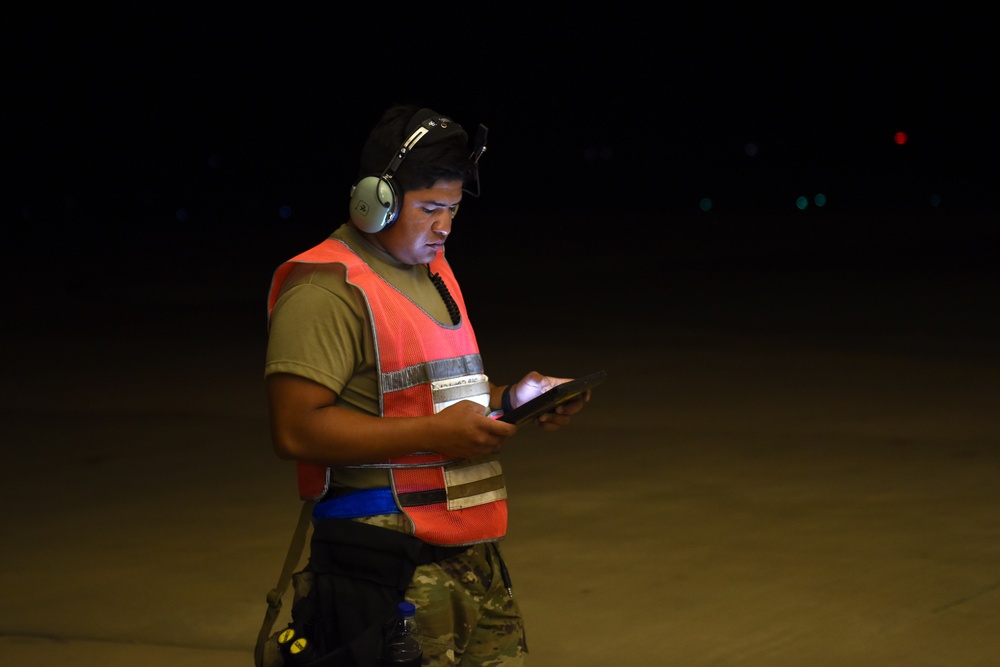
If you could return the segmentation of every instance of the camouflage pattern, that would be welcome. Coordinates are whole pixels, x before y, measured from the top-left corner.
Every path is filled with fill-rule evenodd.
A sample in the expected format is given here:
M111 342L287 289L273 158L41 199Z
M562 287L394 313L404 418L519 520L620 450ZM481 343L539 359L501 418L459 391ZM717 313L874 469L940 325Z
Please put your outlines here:
M412 523L406 515L402 513L397 513L393 514L386 514L376 515L354 518L354 521L401 532L411 535L413 534L413 528Z
M495 543L474 545L463 553L441 562L418 567L405 596L417 609L418 634L424 650L423 667L523 667L527 653L522 615L516 601L509 595L500 572L500 554Z

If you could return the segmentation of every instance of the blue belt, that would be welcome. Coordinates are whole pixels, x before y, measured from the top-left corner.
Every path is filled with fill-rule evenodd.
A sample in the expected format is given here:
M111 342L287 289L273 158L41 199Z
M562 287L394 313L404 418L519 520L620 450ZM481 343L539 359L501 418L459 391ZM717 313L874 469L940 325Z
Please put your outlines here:
M313 518L317 519L330 518L354 518L384 514L392 514L401 512L394 499L390 486L355 491L345 495L321 501L314 506L313 513Z

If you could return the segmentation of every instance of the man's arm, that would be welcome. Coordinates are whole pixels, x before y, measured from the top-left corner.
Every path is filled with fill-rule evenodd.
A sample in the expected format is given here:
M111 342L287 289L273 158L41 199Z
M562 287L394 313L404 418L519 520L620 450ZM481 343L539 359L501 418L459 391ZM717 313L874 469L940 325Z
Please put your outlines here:
M326 465L350 465L378 462L420 451L435 451L449 457L472 459L498 452L505 439L516 432L517 427L484 417L482 406L471 401L459 402L432 416L387 418L368 415L335 405L337 395L329 389L308 379L288 373L277 373L267 376L267 388L273 446L278 457ZM495 391L491 386L491 404Z

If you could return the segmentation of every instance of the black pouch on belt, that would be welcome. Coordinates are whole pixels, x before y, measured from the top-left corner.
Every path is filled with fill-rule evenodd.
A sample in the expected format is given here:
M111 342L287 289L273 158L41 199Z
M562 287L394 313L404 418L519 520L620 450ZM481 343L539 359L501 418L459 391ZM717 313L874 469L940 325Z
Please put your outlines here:
M381 645L384 627L394 619L398 602L402 600L417 566L439 561L463 552L469 547L439 547L403 533L345 519L323 519L314 523L308 568L314 575L314 584L305 596L296 601L292 609L292 625L314 643L320 658L308 664L312 667L371 667L376 665Z

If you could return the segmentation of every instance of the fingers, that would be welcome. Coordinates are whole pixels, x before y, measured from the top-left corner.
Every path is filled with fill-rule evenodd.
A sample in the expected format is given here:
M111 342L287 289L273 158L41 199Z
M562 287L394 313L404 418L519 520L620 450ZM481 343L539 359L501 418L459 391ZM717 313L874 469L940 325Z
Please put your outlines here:
M511 390L514 407L517 407L561 384L570 381L572 378L563 378L543 375L536 371L531 371L515 384L511 386Z
M570 401L556 408L552 411L539 416L535 421L542 430L551 431L567 426L571 423L573 415L579 412L590 399L590 392L589 390Z

